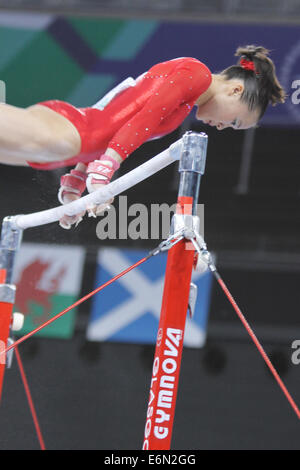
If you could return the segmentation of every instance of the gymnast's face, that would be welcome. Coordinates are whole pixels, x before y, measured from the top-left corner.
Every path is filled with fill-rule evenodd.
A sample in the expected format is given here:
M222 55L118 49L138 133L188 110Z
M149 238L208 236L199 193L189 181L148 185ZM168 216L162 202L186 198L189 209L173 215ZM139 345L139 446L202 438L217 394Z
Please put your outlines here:
M219 131L230 127L234 129L247 129L256 125L259 118L259 114L258 110L253 111L249 111L247 103L243 102L240 98L244 88L243 82L234 80L223 80L221 79L212 89L208 99L201 105L201 96L196 115L197 119L202 121L206 124L216 127Z

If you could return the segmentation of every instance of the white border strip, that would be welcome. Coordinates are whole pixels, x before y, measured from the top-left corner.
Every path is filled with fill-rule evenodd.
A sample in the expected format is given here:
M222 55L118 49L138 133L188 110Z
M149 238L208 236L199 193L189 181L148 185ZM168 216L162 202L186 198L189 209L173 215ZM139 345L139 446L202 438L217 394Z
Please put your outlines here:
M32 12L28 13L20 12L12 12L0 11L0 25L2 26L9 27L15 29L27 29L40 31L48 27L48 26L53 20L54 16L53 14L39 13Z

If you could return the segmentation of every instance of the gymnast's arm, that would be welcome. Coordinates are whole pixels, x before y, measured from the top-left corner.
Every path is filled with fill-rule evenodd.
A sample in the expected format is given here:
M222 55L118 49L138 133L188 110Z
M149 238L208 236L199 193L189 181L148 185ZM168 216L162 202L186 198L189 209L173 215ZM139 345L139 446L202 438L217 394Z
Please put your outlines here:
M99 159L106 163L107 157L114 160L119 165L124 160L137 148L153 136L155 137L167 134L179 126L191 111L199 93L209 86L209 75L203 73L202 66L199 69L198 64L196 70L192 71L190 67L183 68L179 70L175 70L160 86L147 101L141 110L139 111L118 130L111 139L105 152ZM90 174L89 167L96 167L91 163L87 169L88 176L87 181L87 187L89 191L97 189L108 182L108 178L101 180L94 178L97 174L97 172ZM104 175L101 165L101 170L97 175ZM197 87L193 90L193 83Z
M73 124L63 116L56 112L44 106L39 105L35 105L25 109L2 103L0 103L0 163L28 166L26 161L41 162L48 162L67 159L75 155L80 151L81 141L79 133Z

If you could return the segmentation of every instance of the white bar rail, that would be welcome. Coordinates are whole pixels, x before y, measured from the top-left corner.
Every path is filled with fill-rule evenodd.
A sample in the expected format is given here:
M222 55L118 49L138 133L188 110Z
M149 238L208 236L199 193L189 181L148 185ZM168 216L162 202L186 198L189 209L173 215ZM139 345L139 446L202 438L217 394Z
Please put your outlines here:
M107 201L159 171L175 161L180 159L182 144L180 138L167 149L143 164L100 189L79 199L68 204L59 206L54 208L26 215L16 215L11 218L12 225L17 229L24 229L39 226L58 221L66 214L72 216L80 213L84 211L89 207L98 204L104 203Z

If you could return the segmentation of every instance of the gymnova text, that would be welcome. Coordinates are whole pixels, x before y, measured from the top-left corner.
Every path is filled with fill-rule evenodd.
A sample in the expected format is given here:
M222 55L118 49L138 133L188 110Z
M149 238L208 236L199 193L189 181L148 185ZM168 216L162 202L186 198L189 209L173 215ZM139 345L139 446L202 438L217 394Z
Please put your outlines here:
M152 240L167 239L170 234L170 228L172 217L176 211L176 203L169 205L166 203L145 205L141 203L128 204L127 196L119 196L117 201L100 215L101 218L96 227L96 235L101 240L124 240L128 239L135 240ZM196 204L196 213L199 217L201 222L200 227L200 235L204 238L204 204ZM185 204L185 210L191 214L191 204Z

